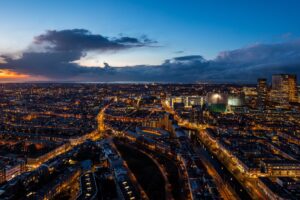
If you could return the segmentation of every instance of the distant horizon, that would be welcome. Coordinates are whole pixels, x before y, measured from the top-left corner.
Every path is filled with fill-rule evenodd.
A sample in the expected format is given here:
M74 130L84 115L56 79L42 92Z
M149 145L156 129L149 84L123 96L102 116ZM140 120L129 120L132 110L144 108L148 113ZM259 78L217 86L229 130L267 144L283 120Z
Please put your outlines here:
M272 76L275 75L283 75L287 74L292 75L296 75L297 80L297 84L299 78L296 74L290 73L275 73L277 74L273 74L269 75L269 78L265 77L258 77L255 82L240 82L236 81L228 82L230 81L225 82L207 81L200 81L202 80L191 82L187 82L189 81L183 82L178 82L156 81L105 81L107 82L99 81L64 81L60 80L60 81L55 80L43 81L35 81L5 82L1 82L0 80L0 84L73 84L71 83L80 84L197 84L201 85L210 84L215 85L226 84L231 85L229 84L236 85L253 85L257 84L258 79L266 79L268 84L272 84Z
M172 84L177 85L175 84L182 85L186 85L190 84L195 85L256 85L257 83L258 82L249 83L229 82L153 82L131 81L133 82L128 81L124 81L108 82L92 82L86 81L86 82L66 81L27 81L24 82L0 82L0 84L132 84L136 85L151 84L161 84L163 85L168 84ZM268 84L270 83L268 79L267 80Z

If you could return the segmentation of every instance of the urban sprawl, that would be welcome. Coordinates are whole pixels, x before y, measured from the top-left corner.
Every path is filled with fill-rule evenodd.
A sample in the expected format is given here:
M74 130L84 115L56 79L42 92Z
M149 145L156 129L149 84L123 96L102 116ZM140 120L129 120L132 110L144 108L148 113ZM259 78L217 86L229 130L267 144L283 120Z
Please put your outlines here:
M300 88L297 84L297 76L292 74L273 74L271 80L259 78L256 85L228 84L160 84L156 83L138 84L72 83L14 83L0 84L0 200L25 199L39 200L50 199L76 199L81 200L104 199L122 199L126 200L149 199L183 200L190 199L238 199L242 200L253 199L300 199Z

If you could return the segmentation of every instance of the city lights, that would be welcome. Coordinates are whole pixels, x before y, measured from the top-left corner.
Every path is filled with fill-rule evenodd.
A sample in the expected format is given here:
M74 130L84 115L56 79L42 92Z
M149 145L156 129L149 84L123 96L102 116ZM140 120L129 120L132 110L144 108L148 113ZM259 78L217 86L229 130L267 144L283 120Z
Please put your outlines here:
M0 0L0 200L295 200L300 199L300 52L300 0L259 1L149 0L114 1L80 0L72 1Z

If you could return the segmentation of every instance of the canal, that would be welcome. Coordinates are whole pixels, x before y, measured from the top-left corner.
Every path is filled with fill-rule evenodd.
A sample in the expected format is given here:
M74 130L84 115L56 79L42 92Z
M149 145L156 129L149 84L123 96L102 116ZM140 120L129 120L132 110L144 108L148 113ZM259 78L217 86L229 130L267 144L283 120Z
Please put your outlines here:
M159 169L153 161L146 155L126 145L116 142L115 142L117 147L123 158L127 163L131 171L133 172L142 188L143 188L150 200L164 200L166 195L165 186L165 182L163 177Z

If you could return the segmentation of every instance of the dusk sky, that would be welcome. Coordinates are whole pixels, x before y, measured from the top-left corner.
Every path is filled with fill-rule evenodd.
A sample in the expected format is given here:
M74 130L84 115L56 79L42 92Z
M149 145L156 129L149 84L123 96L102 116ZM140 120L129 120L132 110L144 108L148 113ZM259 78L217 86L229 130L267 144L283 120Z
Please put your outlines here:
M300 76L300 1L296 0L196 0L74 0L70 1L56 0L47 1L41 0L0 0L0 82L52 81L107 82L131 81L170 82L245 82L254 83L259 76L268 78L274 73L294 73Z

